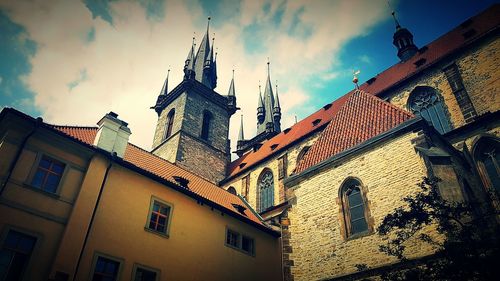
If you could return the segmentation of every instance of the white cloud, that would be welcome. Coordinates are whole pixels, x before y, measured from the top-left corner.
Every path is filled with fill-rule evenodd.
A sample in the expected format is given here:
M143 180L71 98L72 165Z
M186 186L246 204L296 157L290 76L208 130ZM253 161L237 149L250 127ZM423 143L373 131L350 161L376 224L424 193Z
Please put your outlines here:
M148 109L154 103L163 83L169 64L172 70L169 83L171 89L181 81L183 65L194 31L199 43L204 27L195 25L206 16L199 6L188 6L184 1L167 1L164 20L148 21L141 6L133 1L113 2L109 5L113 11L113 26L99 18L93 19L89 10L79 1L53 1L35 0L29 2L13 1L1 4L12 19L26 27L32 39L38 43L39 48L32 60L32 72L26 79L29 86L36 93L35 102L43 111L45 120L53 123L87 125L95 124L103 115L111 110L118 113L123 120L129 122L132 132L131 141L147 149L150 148L157 117L153 110ZM315 75L324 80L334 79L338 74L338 70L332 69L340 47L349 39L359 35L385 16L385 6L375 1L306 1L272 2L268 14L262 9L264 1L244 0L241 5L241 12L228 20L213 18L219 22L215 31L218 50L218 93L227 94L233 66L237 69L235 80L238 104L242 109L232 120L230 137L235 145L239 124L239 114L245 114L245 136L252 137L255 133L258 81L266 80L266 59L270 56L272 81L279 80L280 98L283 110L283 128L294 124L294 112L300 107L302 113L315 89L305 82ZM259 23L262 27L257 33L263 37L243 39L243 30L253 23ZM256 40L263 48L262 52L246 53L244 43ZM68 84L81 76L81 69L86 69L86 78L70 91ZM283 20L277 25L272 23L274 12L284 7ZM82 34L87 34L91 28L95 28L95 37L91 44L82 39ZM301 22L296 33L288 34L297 19Z
M367 55L362 55L357 58L362 62L367 64L371 64L372 62L371 58Z

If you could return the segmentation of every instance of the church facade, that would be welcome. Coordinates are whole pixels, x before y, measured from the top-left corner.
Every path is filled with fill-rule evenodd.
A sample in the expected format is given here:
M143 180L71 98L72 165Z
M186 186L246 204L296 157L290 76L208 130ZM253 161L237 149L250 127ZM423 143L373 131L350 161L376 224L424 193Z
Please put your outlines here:
M0 251L0 277L23 280L130 280L354 280L374 277L392 268L397 260L379 252L378 247L384 240L374 232L385 216L403 203L403 197L417 193L422 177L440 177L439 191L445 199L458 202L468 200L499 208L500 202L492 193L500 192L499 150L500 120L500 74L499 5L495 5L425 46L416 47L411 31L395 20L394 44L400 61L319 110L288 128L281 128L281 108L277 88L273 89L269 63L265 89L259 93L256 113L257 135L247 140L241 125L236 152L238 159L230 161L229 119L238 110L234 76L227 95L217 94L217 58L207 30L199 46L192 44L185 61L183 82L168 90L168 74L154 107L158 119L151 152L128 143L129 125L111 111L98 122L98 127L62 126L45 123L13 109L4 109L0 115ZM434 248L415 242L406 249L410 258L417 259L434 254ZM425 233L438 237L436 230L431 227ZM360 263L367 267L359 270Z

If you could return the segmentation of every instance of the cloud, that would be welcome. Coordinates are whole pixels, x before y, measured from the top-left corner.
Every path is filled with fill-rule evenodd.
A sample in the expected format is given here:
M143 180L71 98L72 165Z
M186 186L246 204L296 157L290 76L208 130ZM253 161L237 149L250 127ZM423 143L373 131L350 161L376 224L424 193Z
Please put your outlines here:
M24 78L28 87L36 93L34 104L43 111L45 119L53 123L93 125L107 112L112 110L129 123L132 131L131 141L147 149L151 146L157 116L149 107L155 102L163 83L169 64L172 70L169 83L171 89L182 80L182 70L194 31L199 42L206 27L206 15L212 15L211 33L215 33L215 44L218 49L218 93L227 94L233 67L236 71L235 81L238 106L242 108L231 120L230 137L234 146L237 139L240 113L245 116L245 137L255 136L258 81L266 81L267 57L271 59L271 80L279 80L280 99L283 113L282 128L293 125L295 113L301 118L318 108L312 101L317 99L313 83L321 85L328 80L334 79L338 70L334 68L339 49L349 40L359 35L385 17L385 7L376 1L260 1L252 0L213 2L202 1L200 6L194 1L84 1L51 1L35 0L30 2L10 1L2 4L11 19L25 28L31 40L41 47L29 60L33 70Z
M363 63L367 64L371 64L372 62L371 58L367 55L362 55L358 57L358 60L362 62Z

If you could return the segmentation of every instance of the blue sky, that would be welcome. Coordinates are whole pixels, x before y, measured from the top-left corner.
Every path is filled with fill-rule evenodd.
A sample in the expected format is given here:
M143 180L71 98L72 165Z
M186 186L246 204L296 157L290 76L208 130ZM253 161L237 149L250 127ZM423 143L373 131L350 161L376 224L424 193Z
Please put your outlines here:
M218 92L226 95L233 67L235 71L235 80L238 103L242 110L233 116L230 137L236 139L240 114L244 115L246 137L255 135L257 97L259 81L265 81L267 57L271 62L271 78L274 85L278 79L280 98L283 109L283 129L293 124L294 115L301 119L352 89L352 70L361 70L360 81L365 81L397 62L396 50L392 43L394 24L386 1L267 1L247 0L199 1L195 0L181 1L144 0L82 1L26 1L2 0L0 6L0 107L14 107L33 116L43 116L46 121L59 124L94 125L106 112L115 111L131 125L133 142L149 150L156 122L156 114L149 108L156 99L168 69L172 69L170 89L181 81L183 64L194 34L198 43L206 29L207 15L212 17L210 33L215 33L215 44L218 50ZM401 24L413 32L415 42L420 48L495 2L483 0L426 1L390 1Z

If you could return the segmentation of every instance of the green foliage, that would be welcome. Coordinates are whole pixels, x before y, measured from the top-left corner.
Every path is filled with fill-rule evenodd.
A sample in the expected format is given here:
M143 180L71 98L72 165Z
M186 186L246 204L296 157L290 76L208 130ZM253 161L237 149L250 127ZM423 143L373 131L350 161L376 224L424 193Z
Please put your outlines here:
M385 217L377 230L379 235L387 237L387 244L379 246L379 250L388 255L396 257L402 262L408 262L405 252L408 243L426 243L432 246L436 252L434 256L426 259L420 264L407 269L386 273L381 277L385 280L495 280L500 274L500 268L497 264L500 260L499 233L498 225L495 221L495 217L498 213L491 211L478 217L471 202L452 202L444 200L440 195L438 186L439 178L424 178L422 182L418 184L420 190L417 194L403 198L405 206L399 207ZM438 233L442 234L445 239L437 240L421 231L426 227L431 225L436 227Z

